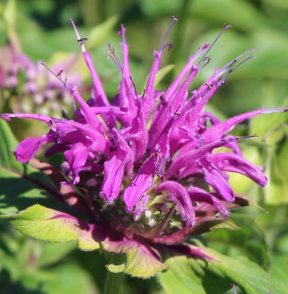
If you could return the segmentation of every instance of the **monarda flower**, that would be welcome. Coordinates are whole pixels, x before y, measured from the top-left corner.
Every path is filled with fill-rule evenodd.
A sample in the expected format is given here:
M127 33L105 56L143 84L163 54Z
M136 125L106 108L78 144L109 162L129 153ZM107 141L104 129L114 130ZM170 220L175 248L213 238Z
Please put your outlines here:
M19 144L15 152L18 161L29 164L50 175L59 191L57 197L61 200L65 201L80 213L73 215L36 205L9 219L15 222L15 217L23 221L17 228L25 233L39 239L61 242L77 239L80 248L90 250L100 248L107 252L126 254L128 257L125 265L116 267L110 264L107 269L117 272L123 271L137 277L148 277L168 267L161 258L166 249L177 254L212 259L204 248L193 245L187 238L212 230L215 223L229 227L229 210L254 203L245 196L235 193L229 184L229 172L242 174L262 187L266 185L267 180L260 167L256 166L244 158L238 145L238 140L248 137L239 137L228 134L235 125L256 115L274 112L285 112L285 108L269 109L260 109L239 115L222 122L212 113L205 111L205 105L236 68L253 57L249 55L253 48L237 57L221 68L215 68L215 73L199 88L190 93L189 86L195 75L209 63L208 54L217 40L229 26L225 26L223 30L211 45L204 43L195 54L191 56L185 66L166 91L155 89L155 79L161 63L161 58L166 48L171 49L172 44L166 43L167 35L172 24L177 19L173 17L159 51L153 51L155 58L144 90L139 93L135 87L129 68L128 51L124 25L119 33L122 38L122 63L118 58L113 47L109 44L108 57L114 61L122 75L119 90L111 102L108 100L89 53L84 46L85 38L81 38L72 19L76 35L93 82L92 97L87 102L78 94L76 85L70 86L60 74L51 70L41 62L70 92L75 102L74 106L75 118L66 118L58 119L47 115L20 113L5 113L0 116L7 121L12 117L33 119L46 123L50 129L48 133L38 138L27 138ZM62 173L48 164L33 158L41 146L50 143L45 155L49 157L58 152L63 152L65 160L62 164ZM25 229L25 222L31 215L41 221L38 230ZM238 60L247 54L249 56L237 65ZM41 229L44 219L47 226Z
M16 48L12 44L8 44L0 48L0 86L3 91L3 98L10 102L10 107L17 111L27 111L31 110L39 112L43 114L47 114L52 111L56 115L61 116L61 108L67 111L67 106L72 100L70 94L61 83L57 82L45 68L39 64L35 64L29 57L22 53L20 48ZM73 54L69 56L62 62L55 64L52 69L60 75L64 76L69 74L69 85L77 85L81 92L84 92L85 88L82 84L83 78L81 74L71 72L78 58L77 54ZM24 82L19 81L19 76L21 73L24 77Z

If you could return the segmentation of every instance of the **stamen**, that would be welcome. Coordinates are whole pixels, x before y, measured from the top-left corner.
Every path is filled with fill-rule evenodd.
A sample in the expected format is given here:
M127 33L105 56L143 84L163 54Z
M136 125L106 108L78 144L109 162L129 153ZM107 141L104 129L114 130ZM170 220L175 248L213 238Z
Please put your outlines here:
M61 110L62 118L66 119L70 119L68 116L68 115L64 109Z
M43 65L41 66L43 66L53 75L60 81L67 90L70 90L70 88L66 85L67 77L66 77L64 82L61 76L62 71L61 71L57 74L54 73L44 62L45 61L40 61L36 63Z
M206 52L202 57L198 63L197 66L199 66L207 55L212 48L220 37L224 32L226 29L232 27L231 25L225 25L224 29L223 29L213 42L208 48Z
M211 57L209 56L207 57L205 57L202 62L202 64L199 68L199 70L203 69L206 65L208 65L211 59ZM203 62L206 61L205 63Z
M235 137L237 140L242 139L256 138L260 137L255 134L254 135L244 136L235 136Z
M134 92L134 93L136 96L137 97L138 96L136 87L131 75L130 74L130 78Z
M80 38L82 39L78 39L77 42L82 43L83 43L83 42L88 40L88 38Z
M279 112L288 112L288 106L283 106L281 107L272 108L268 109L264 109L263 112L260 112L264 114Z
M163 51L166 47L168 47L168 51L171 51L172 47L176 47L175 46L173 43L169 43L167 44L163 47Z
M56 124L55 123L52 119L48 122L55 128L56 128Z
M178 19L173 16L172 15L172 19L170 23L167 31L162 42L159 52L160 56L162 54L165 47L165 43L170 30L174 21L178 21Z
M243 53L235 58L220 69L217 76L219 77L230 68L236 63L238 59L239 59L248 53L252 51L257 50L257 49L252 47L252 48Z
M60 70L57 75L57 77L61 77L61 75L63 71L64 70Z
M207 83L204 84L211 89L212 89L213 86L212 86Z
M81 38L79 33L77 29L73 19L71 17L70 20L74 29L76 35L78 40L77 40L81 45L81 50L83 53L87 51L86 50L83 44L84 42L85 41L89 39L85 38Z
M226 75L222 78L223 83L224 82L230 74L238 68L247 61L251 59L256 59L256 57L252 57L251 54L249 57L244 60L232 69L230 69Z
M109 50L108 53L108 59L110 59L111 58L121 72L122 72L122 67L115 53L115 51L113 47L112 47L110 43L108 43Z

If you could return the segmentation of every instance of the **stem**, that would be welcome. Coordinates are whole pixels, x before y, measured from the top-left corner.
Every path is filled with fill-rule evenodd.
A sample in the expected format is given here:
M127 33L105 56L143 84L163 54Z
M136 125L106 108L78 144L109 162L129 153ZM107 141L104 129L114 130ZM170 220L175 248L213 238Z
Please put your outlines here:
M120 285L122 281L123 275L123 273L113 273L108 270L107 271L104 287L104 291L103 294L118 294L120 289ZM120 255L112 254L110 255L109 264L118 264L122 256Z

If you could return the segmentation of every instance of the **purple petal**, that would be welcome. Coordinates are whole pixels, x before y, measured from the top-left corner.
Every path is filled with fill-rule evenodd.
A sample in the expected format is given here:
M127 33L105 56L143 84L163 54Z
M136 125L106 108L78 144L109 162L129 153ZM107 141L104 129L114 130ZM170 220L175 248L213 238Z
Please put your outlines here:
M147 204L150 199L150 196L148 194L144 194L146 195L143 195L141 199L136 203L135 208L133 212L131 210L130 212L135 214L139 216L141 216L141 214L145 209Z
M251 179L255 182L262 187L265 187L267 183L267 179L260 169L253 164L248 160L235 154L231 153L217 153L208 156L209 160L216 166L221 170L233 172L242 174Z
M143 109L141 105L141 101L138 101L139 105L138 112L137 116L134 118L129 136L131 138L132 144L131 148L133 152L135 159L135 165L137 166L141 161L146 151L146 149L148 141L148 134L146 125L144 117Z
M253 111L242 114L231 118L223 122L221 122L212 126L203 133L202 136L205 140L206 144L220 139L225 133L229 132L233 129L235 125L243 121L261 113L265 110L263 109L260 109Z
M71 171L73 177L73 181L72 184L74 185L80 182L79 172L82 170L85 164L89 154L89 152L88 148L81 143L77 143L73 145L71 149L64 152L64 156L66 159L70 167L70 173ZM68 184L68 181L63 183Z
M205 181L222 197L229 203L234 201L235 198L232 189L223 175L219 169L214 165L205 157L203 157L199 162L202 168L204 175Z
M37 138L28 138L24 140L17 146L16 151L16 159L19 161L24 163L29 161L32 157L34 157L37 152L42 145L49 143L54 141L54 137L49 135L50 134L46 134L41 137Z
M137 203L144 193L148 191L151 187L153 185L153 181L155 170L155 154L153 154L144 162L139 171L134 178L131 183L125 190L123 197L124 202L126 206L126 209L131 212L133 207Z
M86 101L84 101L82 97L76 92L76 86L72 86L70 90L71 94L75 101L79 103L81 111L87 123L88 124L95 129L105 131L106 129L100 120L95 115L93 111L89 106Z
M134 155L131 149L125 140L117 129L114 129L110 132L114 135L118 145L116 147L116 154L117 158L125 163L125 169L128 177L131 177L133 170L134 159Z
M122 183L124 172L124 168L125 162L120 160L114 155L110 160L105 162L104 165L104 176L103 185L101 189L100 196L109 204L110 204L118 197Z
M202 189L195 187L188 187L187 191L192 201L205 202L215 207L224 217L228 217L229 212L228 211L219 199L206 191Z
M161 193L161 192L166 190L170 193L169 194L168 200L173 202L177 205L180 211L182 218L185 220L188 227L192 227L194 225L195 221L195 215L191 200L186 190L182 185L177 182L171 181L167 181L162 183L155 189L156 193Z
M135 277L148 278L163 270L167 268L167 265L163 264L160 260L160 256L158 252L154 248L140 240L132 240L129 239L117 242L113 241L109 241L101 242L101 248L108 252L119 254L126 254L127 258L126 265L124 269L124 272L131 275ZM108 270L110 265L108 265Z
M200 159L209 154L213 151L213 149L221 147L225 145L230 142L236 141L238 139L230 134L229 136L227 136L223 139L203 146L197 149L191 151L185 154L178 154L173 161L171 165L165 175L164 179L168 179L174 175L182 168L187 167L191 167L191 165L197 166L196 164Z
M187 64L179 75L174 81L165 94L165 96L163 99L165 102L160 103L157 108L153 117L151 125L149 132L149 147L154 145L159 135L165 127L171 117L171 113L172 114L181 108L183 104L186 99L186 95L183 94L188 87L189 82L195 77L199 69L195 66L193 64L195 60L195 56L192 56L189 60ZM191 68L191 72L183 83L179 90L180 94L176 91L181 82L181 81ZM170 102L169 100L172 94L174 95Z
M154 90L155 92L154 86L155 78L158 71L159 70L160 62L161 55L156 51L152 52L155 56L155 58L149 75L145 91L145 93L143 101L143 105L144 117L146 123L154 107L155 102L154 99Z

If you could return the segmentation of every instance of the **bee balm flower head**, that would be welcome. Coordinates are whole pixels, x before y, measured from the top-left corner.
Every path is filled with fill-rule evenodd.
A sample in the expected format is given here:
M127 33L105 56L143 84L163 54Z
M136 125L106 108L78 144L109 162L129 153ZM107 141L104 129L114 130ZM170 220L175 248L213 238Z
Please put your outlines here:
M228 172L239 173L249 178L262 187L266 185L267 180L261 169L244 158L236 141L243 138L227 134L239 123L256 115L272 112L282 112L286 109L260 109L239 115L222 122L212 113L205 111L205 105L226 81L228 76L240 65L253 57L249 56L237 65L238 60L251 52L253 48L237 57L221 68L215 68L215 72L204 84L194 91L189 92L190 83L209 61L208 54L216 41L229 26L225 26L212 45L204 43L195 54L190 56L188 62L166 91L154 89L155 80L165 48L171 49L171 44L166 44L167 32L159 51L154 51L154 59L145 89L141 94L136 90L130 71L128 57L128 47L125 36L125 27L121 26L122 48L122 63L117 57L113 47L109 44L109 56L120 70L122 75L119 90L112 102L108 100L89 53L85 48L84 43L87 39L80 37L73 20L71 20L86 63L90 71L93 84L91 99L86 102L78 93L76 86L68 86L61 76L47 68L70 92L75 102L75 119L58 119L44 115L20 113L2 114L2 118L8 120L12 117L37 119L49 125L50 131L39 138L28 138L21 142L16 150L16 158L22 162L27 162L33 158L41 145L53 143L46 151L47 158L58 152L64 152L65 161L62 165L62 170L66 176L66 180L62 180L62 185L75 185L85 190L89 209L95 216L94 223L100 223L108 229L103 240L115 240L125 246L136 242L152 258L161 259L153 253L160 244L172 244L177 252L184 249L177 244L182 242L204 222L216 220L223 221L228 217L229 210L243 205L244 197L234 192L229 184ZM195 254L202 255L200 251L190 250L190 246L187 254ZM168 29L177 19L173 17Z

